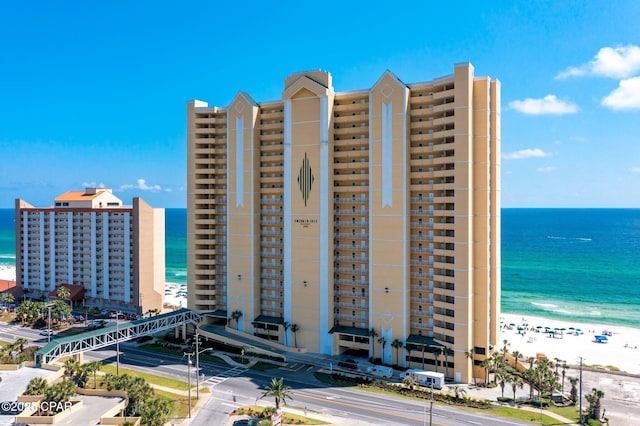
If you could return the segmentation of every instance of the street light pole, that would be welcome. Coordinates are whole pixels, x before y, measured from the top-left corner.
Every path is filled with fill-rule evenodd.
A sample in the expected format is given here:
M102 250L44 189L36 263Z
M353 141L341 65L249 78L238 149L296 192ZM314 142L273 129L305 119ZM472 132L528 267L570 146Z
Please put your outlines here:
M433 382L431 382L430 404L429 419L429 426L432 426L433 407Z
M185 352L184 355L188 357L188 418L191 418L191 376L190 371L191 363L191 356L193 356L193 353L189 352Z
M196 324L195 335L195 341L196 363L196 400L199 401L199 377L200 373L199 364L199 335L197 326Z

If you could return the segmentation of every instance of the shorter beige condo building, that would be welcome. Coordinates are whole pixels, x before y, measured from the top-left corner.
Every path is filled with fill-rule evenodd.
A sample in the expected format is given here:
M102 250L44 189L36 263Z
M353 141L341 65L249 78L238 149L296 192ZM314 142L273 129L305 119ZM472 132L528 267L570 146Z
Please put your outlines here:
M500 82L476 75L470 63L455 65L452 74L408 85L386 70L371 88L335 93L330 73L320 70L295 73L285 79L281 99L258 103L246 92L239 92L227 107L216 107L201 101L188 102L188 307L204 314L210 322L228 323L239 331L283 345L326 354L350 354L379 358L386 363L437 370L460 382L482 374L479 366L499 337L500 272Z
M16 281L28 299L46 299L55 293L60 284L72 289L76 304L138 314L142 314L154 309L162 309L165 282L164 209L153 208L139 198L133 198L133 205L127 206L107 188L87 188L83 191L71 191L58 196L51 207L35 207L20 198L15 203L16 245Z

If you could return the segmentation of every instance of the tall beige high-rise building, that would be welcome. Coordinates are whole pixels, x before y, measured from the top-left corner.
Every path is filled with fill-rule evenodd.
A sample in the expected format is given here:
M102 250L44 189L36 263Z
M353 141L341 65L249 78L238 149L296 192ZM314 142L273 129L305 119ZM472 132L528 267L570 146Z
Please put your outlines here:
M334 93L330 73L320 70L296 73L285 79L281 100L258 103L241 91L227 107L212 107L200 100L188 103L188 306L206 315L211 321L232 319L233 326L249 334L324 354L359 353L406 366L436 368L456 380L468 381L482 373L478 366L498 339L500 293L500 83L487 77L475 77L471 64L456 64L453 74L420 83L406 84L387 70L370 89ZM466 355L473 348L473 361Z
M153 208L139 198L133 198L133 206L127 206L107 188L87 188L83 191L69 191L55 198L54 206L45 208L35 207L20 199L15 201L16 223L16 268L17 286L21 287L27 297L45 299L51 295L55 297L57 288L62 284L68 287L75 302L89 306L139 314L155 309L162 309L165 277L164 209Z

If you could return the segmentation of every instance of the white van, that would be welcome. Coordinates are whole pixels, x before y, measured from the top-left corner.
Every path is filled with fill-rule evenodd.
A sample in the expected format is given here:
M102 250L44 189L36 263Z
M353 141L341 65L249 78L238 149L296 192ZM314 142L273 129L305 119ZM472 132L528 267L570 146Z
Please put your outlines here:
M387 378L391 378L393 375L393 370L391 367L381 366L375 365L377 366L369 367L367 368L367 372L376 376Z
M411 375L418 383L424 386L431 387L435 389L441 389L444 385L445 381L443 373L439 373L428 371L418 371L420 372L415 372Z

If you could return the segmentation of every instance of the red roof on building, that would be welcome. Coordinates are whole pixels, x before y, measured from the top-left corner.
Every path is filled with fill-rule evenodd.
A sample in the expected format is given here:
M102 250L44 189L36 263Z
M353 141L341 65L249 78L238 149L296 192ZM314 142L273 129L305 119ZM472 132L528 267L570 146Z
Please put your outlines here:
M74 301L80 301L84 299L84 294L85 290L83 285L76 285L65 283L59 285L47 295L50 298L57 298L57 294L58 288L62 287L66 287L70 292L70 296L69 300Z

